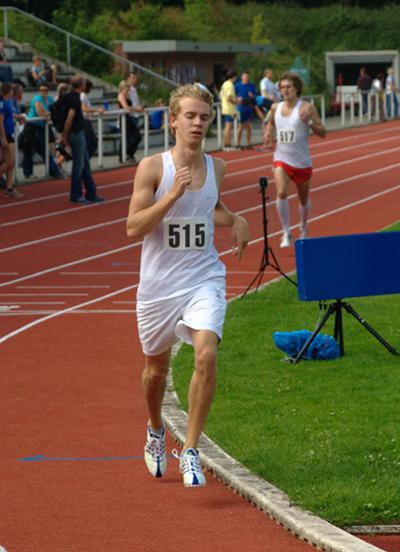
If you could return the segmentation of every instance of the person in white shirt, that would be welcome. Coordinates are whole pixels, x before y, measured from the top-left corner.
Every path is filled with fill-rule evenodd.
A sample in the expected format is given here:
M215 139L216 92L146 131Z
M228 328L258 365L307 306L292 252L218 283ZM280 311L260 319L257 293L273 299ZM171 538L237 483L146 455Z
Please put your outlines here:
M142 159L137 169L127 222L127 233L130 240L143 240L136 313L140 339L145 358L142 383L149 413L145 451L145 463L153 477L163 477L167 467L167 456L165 446L165 425L161 412L172 347L178 338L194 346L195 364L189 390L189 409L188 426L182 453L178 455L184 485L188 487L203 487L206 482L199 461L197 447L214 395L216 380L216 358L226 309L225 290L225 267L219 258L214 245L214 226L232 227L232 235L239 259L248 242L248 227L244 218L229 211L220 200L220 189L226 168L224 161L203 153L202 144L212 118L213 95L195 85L185 85L173 91L169 105L170 127L175 136L176 144L171 150Z
M139 74L135 72L130 72L127 78L127 82L129 86L129 95L131 102L132 111L133 111L132 115L137 119L139 118L139 114L143 113L144 107L141 102L137 90L139 82Z
M273 81L273 71L267 68L264 72L264 78L260 82L260 92L262 96L274 102L279 99L279 95L276 84Z
M265 128L264 135L264 142L266 146L271 147L276 137L276 146L274 154L274 174L277 193L276 204L279 218L283 228L283 236L280 247L285 248L291 246L290 216L288 198L288 191L290 179L295 183L300 204L300 238L307 237L308 229L307 225L310 207L309 194L312 172L312 164L309 149L309 130L323 138L326 134L326 130L319 117L314 105L301 99L303 81L299 76L293 73L287 72L282 75L279 81L279 88L284 101L273 104L269 121Z
M395 72L393 68L389 68L387 71L387 75L385 83L386 107L386 113L389 118L393 116L396 117L398 116L398 108L397 87L395 81Z

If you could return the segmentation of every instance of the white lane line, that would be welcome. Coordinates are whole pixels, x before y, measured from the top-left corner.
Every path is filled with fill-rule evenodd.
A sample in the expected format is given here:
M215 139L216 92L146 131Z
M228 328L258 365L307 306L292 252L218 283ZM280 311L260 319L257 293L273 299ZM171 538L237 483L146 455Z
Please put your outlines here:
M93 276L94 275L98 276L109 275L117 276L128 275L136 275L140 273L139 271L107 271L109 272L101 271L72 271L70 272L64 271L59 273L61 274L59 275L67 275L71 276L72 275L76 276L89 275Z
M103 257L121 252L126 250L135 248L142 244L142 242L138 243L130 244L126 246L97 254L87 257L59 265L33 273L24 276L7 282L0 283L0 287L8 286L14 284L33 278L34 278L60 270L64 268L72 267L85 262L89 262Z
M85 232L94 230L100 228L106 227L126 221L126 216L120 218L85 227L80 228L70 231L65 232L51 236L30 241L12 246L0 249L0 253L3 253L20 249L33 245L55 240L61 238L74 235Z
M382 151L374 152L338 162L313 169L313 172L317 172L336 167L348 164L353 164L359 161L370 158L380 156L399 151L400 149L398 146L393 148ZM265 160L263 164L247 169L226 174L225 179L230 177L257 171L267 166L269 161L272 168L272 153L271 151L270 160ZM329 155L336 155L342 152L348 152L349 150L360 149L359 144L335 150L313 154L312 155L312 160ZM371 146L372 147L377 144L395 140L395 137L391 137L375 141Z
M143 242L137 242L139 243L130 244L121 248L101 253L54 267L18 278L7 282L0 283L0 287L14 284L32 278L44 275L61 269L70 267L116 253L132 248L139 247ZM344 183L353 180L379 172L386 170L390 170L399 166L399 164L396 164L387 166L383 169L378 169L357 175L321 186L311 190L311 193L324 190L327 188L336 186ZM243 213L253 211L261 208L259 205L240 212ZM81 273L77 272L76 275L89 274L94 274L91 272L83 272ZM291 194L288 199L295 197L295 194ZM120 271L114 274L121 274ZM71 273L60 273L63 274L73 274Z
M46 196L42 196L26 200L0 205L0 209L8 208L13 207L18 207L24 205L35 203L43 202L45 200L51 200L63 197L69 197L69 192L61 192L63 193L51 194ZM133 182L133 179L97 186L97 189L103 190L104 189L110 189L128 184ZM80 209L80 207L71 205L71 211L75 210ZM96 206L100 206L103 204L93 204ZM84 207L90 207L88 205Z
M31 302L17 301L17 306L22 305L62 305L66 304L65 301L33 301ZM5 302L1 301L0 305L9 305L9 302Z
M43 214L34 216L27 218L22 218L18 220L12 221L7 222L0 224L0 228L5 227L13 226L32 222L48 218L65 214L69 214L74 213L81 210L86 210L92 208L97 207L101 205L106 207L111 204L123 201L127 201L130 197L130 195L127 195L116 198L108 199L105 203L99 204L94 203L81 206L77 207L71 209L71 207L57 211L48 212Z
M23 316L33 316L54 314L60 311L52 310L29 310L9 311L11 312L3 311L0 307L0 317ZM85 310L77 310L66 314L76 315L74 314L132 314L136 313L136 309L89 309Z
M1 344L10 339L31 328L44 322L60 316L83 308L122 293L133 290L139 285L137 283L119 290L117 290L105 295L79 304L66 309L57 311L48 315L30 322L31 323L26 324L7 334L0 338L0 344Z
M17 289L50 289L48 288L55 289L59 288L62 289L70 289L68 288L75 289L107 289L111 287L111 285L56 285L51 284L47 285L24 285L16 286Z
M321 214L314 217L309 218L308 222L311 223L325 218L361 204L365 203L382 196L392 192L400 190L400 184L393 187L369 196L338 208ZM257 243L265 239L262 237L249 241L248 246ZM282 234L282 230L280 230L275 232L268 235L269 238L277 236ZM299 224L295 224L290 227L290 229L294 229L299 228ZM229 251L226 251L220 254L221 257L229 254Z
M314 173L348 164L353 164L360 161L400 151L400 147L395 147L390 149L369 154L338 162L320 167L314 169ZM43 214L4 223L0 224L0 228L13 226L32 222L52 217L71 213L71 208L50 212ZM262 159L262 164L244 170L231 172L225 175L225 180L244 174L255 172L265 169L267 164L266 160ZM327 154L335 155L344 151L346 152L353 149L359 149L360 145L355 145L328 152L323 152L312 156L314 160L319 157L329 155ZM118 198L114 198L107 201L106 205L123 201L128 201L131 195L127 195ZM231 189L221 194L236 193L248 189L249 184L247 186ZM395 137L391 137L375 141L373 145L397 139ZM94 204L75 208L73 212L84 209L97 206ZM250 187L255 186L252 183ZM271 161L272 164L272 156Z
M360 149L364 146L369 146L371 141L368 141L371 136L380 135L392 132L394 133L393 138L396 138L396 128L386 128L381 130L353 135L330 140L329 136L336 133L340 129L329 131L327 139L312 143L311 146L312 157L316 155L313 151L322 147L349 141L354 141L360 138L366 138L366 141L357 145ZM272 155L272 151L264 151L256 155L242 157L231 160L226 160L228 166L230 165L249 160L258 159L263 155L268 154ZM331 153L330 149L327 154ZM393 139L391 137L387 139Z
M382 155L382 152L378 152L375 154L368 155L358 158L356 158L333 164L320 167L313 169L313 174L324 171L325 170L339 167L341 165L349 164L359 160L368 159L377 155ZM252 183L236 188L229 189L221 192L221 196L231 195L233 194L251 189L259 185L259 183ZM385 170L389 167L396 167L397 163L393 165L388 165L384 167L372 170L378 172ZM356 178L361 177L372 173L368 172L366 173L359 173L349 178ZM269 184L275 182L275 178L271 177L267 180ZM393 148L393 150L389 150L384 153L389 153L395 151L399 151L400 148ZM316 186L315 188L311 188L311 192L323 187L321 186ZM270 167L271 171L273 169Z
M68 308L63 310L58 311L41 318L35 320L7 334L0 338L0 344L41 323L65 314L71 313L82 308L99 302L134 289L138 287L138 283L132 285L102 296ZM344 206L311 218L308 222L312 222L323 219L361 204L369 202L377 198L389 193L400 190L400 185L396 185L396 186L363 199L351 203ZM248 242L252 245L264 240L264 236ZM231 254L231 249L220 253L219 256L222 257ZM282 234L282 231L272 233L270 237ZM292 225L292 229L296 228L300 225Z
M387 170L391 170L394 168L400 167L400 163L395 163L397 164L389 165L383 168L356 175L346 178L322 185L315 188L311 188L310 194L314 194L318 192L344 184L358 179L362 177L384 172ZM252 207L239 211L238 210L238 214L245 214L256 210L261 207L260 205ZM297 193L294 193L287 196L289 200L297 197ZM270 201L270 205L276 204L276 200Z
M54 235L26 242L5 248L0 249L0 253L3 253L19 249L65 237L89 231L100 228L103 228L115 224L126 221L126 217L113 220L69 231ZM376 174L376 172L385 171L399 166L398 162L397 164L389 165L388 166L352 176L349 179L360 178L366 175ZM258 184L254 183L237 189L222 191L221 196L224 196L236 193L253 187ZM316 172L324 170L324 166L314 171ZM321 186L312 190L313 192L324 187ZM347 160L342 163L348 163L351 161ZM336 167L340 165L340 163L333 165ZM271 179L270 182L275 180ZM343 180L337 182L343 182Z
M42 296L48 296L52 297L59 296L73 297L82 296L87 296L90 294L86 293L4 293L0 292L0 297L7 296L25 297Z

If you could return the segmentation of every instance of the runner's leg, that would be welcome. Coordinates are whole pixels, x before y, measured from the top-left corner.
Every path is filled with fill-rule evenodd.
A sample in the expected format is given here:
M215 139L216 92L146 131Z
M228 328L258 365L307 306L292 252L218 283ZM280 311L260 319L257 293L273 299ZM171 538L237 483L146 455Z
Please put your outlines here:
M205 423L215 393L216 383L216 364L218 341L218 337L214 332L207 330L192 330L192 336L195 355L195 366L189 388L188 398L189 406L189 416L186 437L183 449L193 448L197 448L198 440Z
M163 424L162 420L161 411L162 403L164 395L169 365L171 349L157 356L146 356L145 367L142 374L142 385L146 402L148 408L150 425L152 429L157 430L161 428Z

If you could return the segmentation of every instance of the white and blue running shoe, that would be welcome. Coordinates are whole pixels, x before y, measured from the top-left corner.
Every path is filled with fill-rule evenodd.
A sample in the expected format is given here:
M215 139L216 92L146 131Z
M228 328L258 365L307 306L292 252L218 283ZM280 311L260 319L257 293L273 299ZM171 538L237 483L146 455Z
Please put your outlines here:
M150 473L155 477L160 478L165 474L167 467L167 459L165 441L165 425L163 421L163 425L161 433L154 431L148 424L147 429L147 437L144 449L144 457L146 465Z
M189 448L183 450L180 455L176 450L171 451L175 457L179 459L179 467L182 474L185 487L202 487L206 485L206 480L200 464L198 452L195 448Z

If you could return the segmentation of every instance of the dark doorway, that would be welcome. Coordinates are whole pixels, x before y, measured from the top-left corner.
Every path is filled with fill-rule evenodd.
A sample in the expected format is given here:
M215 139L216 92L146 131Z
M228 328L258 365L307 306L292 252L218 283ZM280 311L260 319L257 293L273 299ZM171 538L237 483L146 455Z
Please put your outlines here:
M356 85L359 76L359 72L361 67L365 67L367 71L371 76L372 78L376 77L378 73L382 73L386 74L387 69L393 65L389 62L366 63L358 62L356 63L349 63L335 64L334 68L335 74L335 85L339 84L338 83L339 75L342 75L342 85Z

